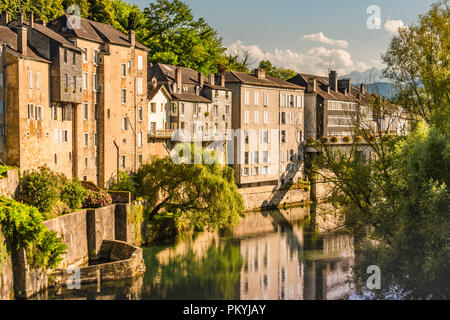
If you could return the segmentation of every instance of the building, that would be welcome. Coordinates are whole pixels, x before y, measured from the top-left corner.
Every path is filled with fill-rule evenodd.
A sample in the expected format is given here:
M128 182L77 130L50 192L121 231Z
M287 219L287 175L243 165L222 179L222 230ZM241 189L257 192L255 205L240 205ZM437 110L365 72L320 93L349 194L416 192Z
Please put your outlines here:
M171 140L181 142L196 142L220 152L226 148L226 144L231 138L228 132L231 128L231 114L232 96L230 90L225 85L225 80L224 75L218 75L210 74L208 79L201 73L188 68L181 67L158 63L150 65L148 73L148 81L160 85L164 85L170 96L170 129L175 130ZM221 158L223 162L226 159Z
M76 163L74 163L74 175L84 180L91 180L102 186L107 185L109 180L120 170L129 171L136 171L144 159L144 137L148 129L148 114L144 112L147 101L147 48L135 40L135 34L133 30L126 35L108 25L81 18L74 18L68 15L63 15L48 23L48 27L70 41L83 51L82 60L82 104L74 114L75 127L74 134L77 138L74 148Z
M81 78L78 73L81 68L81 50L65 39L48 28L41 22L35 24L32 13L28 22L24 21L23 14L17 20L9 21L7 12L3 12L1 19L1 31L0 36L2 44L2 99L0 111L3 115L0 119L2 140L0 144L0 159L9 164L17 166L24 170L40 166L45 164L51 169L72 176L73 160L73 139L72 113L81 101Z
M297 180L302 174L303 148L302 143L304 139L304 87L296 85L280 79L265 74L264 69L256 69L254 73L227 71L225 75L226 86L233 92L232 114L233 144L228 153L228 159L232 158L235 171L235 180L239 187L253 187L267 185L278 185Z

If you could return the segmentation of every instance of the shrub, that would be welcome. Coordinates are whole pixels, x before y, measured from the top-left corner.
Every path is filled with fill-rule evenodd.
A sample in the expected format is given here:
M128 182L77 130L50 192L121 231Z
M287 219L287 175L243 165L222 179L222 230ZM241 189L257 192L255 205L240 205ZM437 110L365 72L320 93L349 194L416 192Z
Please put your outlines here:
M112 199L108 192L102 190L102 191L97 192L93 191L88 191L88 195L83 205L83 207L88 208L98 208L106 206L112 204Z
M117 182L117 176L113 176L109 181L108 185L110 190L124 191L128 191L134 194L136 190L136 186L135 177L127 172L125 171L119 171L119 178Z
M336 136L332 136L331 138L331 142L334 143L335 143L339 140L338 139Z
M47 213L52 213L53 207L59 198L59 189L62 177L55 174L46 166L38 168L37 170L26 171L21 179L19 187L19 199L24 203L36 207L40 212Z
M343 142L350 142L350 137L349 136L345 136L342 138Z
M53 207L52 216L48 218L52 218L57 217L70 212L70 209L68 205L64 202L60 200L58 200Z
M321 140L323 143L327 143L328 142L328 138L324 136L321 138Z
M60 198L72 211L81 207L88 194L87 190L83 187L80 181L76 177L72 181L65 184L62 187Z
M6 172L9 170L13 169L15 168L7 165L5 165L0 162L0 178L1 178L6 176Z

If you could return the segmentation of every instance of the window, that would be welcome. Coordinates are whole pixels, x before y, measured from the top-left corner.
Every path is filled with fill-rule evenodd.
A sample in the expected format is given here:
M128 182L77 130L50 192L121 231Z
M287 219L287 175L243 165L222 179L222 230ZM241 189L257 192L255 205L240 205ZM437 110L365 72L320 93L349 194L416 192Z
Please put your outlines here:
M53 141L55 144L58 143L58 130L56 129L54 129L53 134Z
M67 63L67 51L68 50L64 49L64 63Z
M98 89L98 78L97 74L94 74L93 77L93 90L95 93Z
M137 94L142 95L143 93L143 85L142 78L137 78Z
M184 116L185 112L185 107L184 103L181 103L180 106L180 115L183 116Z
M263 101L264 106L268 106L268 93L266 92L265 91L263 95L264 103Z
M214 111L214 117L217 117L218 115L218 106L216 105L215 104L213 109Z
M33 89L33 72L31 71L28 72L29 80L29 89Z
M259 162L259 152L257 151L253 151L252 154L252 164L258 164Z
M281 130L281 141L282 143L286 143L287 141L286 132L285 130Z
M127 62L128 68L129 69L131 69L131 61L129 61Z
M268 124L268 111L264 111L263 116L263 120L264 124Z
M88 133L84 133L84 147L88 147L89 135Z
M268 166L263 166L262 169L262 173L263 175L267 175L268 173ZM266 275L265 277L267 277Z
M68 133L69 135L68 130L63 130L63 142L67 143L69 140Z
M140 167L142 164L143 160L143 156L144 155L140 154L138 156L138 166Z
M121 103L124 104L126 103L126 89L122 88L121 91Z
M97 148L98 144L98 134L96 131L94 134L94 144Z
M258 111L254 111L254 124L258 124L259 122L259 113Z
M121 155L120 160L120 164L122 168L125 168L126 164L126 157L123 155Z
M302 123L302 114L303 113L299 112L297 114L297 123L300 124Z
M294 113L292 112L290 112L290 124L294 124Z
M303 132L301 129L299 132L299 142L302 142L303 140Z
M77 92L76 91L76 76L73 76L72 79L72 83L73 93Z
M40 74L38 71L36 74L36 89L39 90L40 90L40 77L41 79Z
M97 120L98 120L98 104L94 104L94 119Z
M67 89L68 87L68 74L64 74L64 88Z
M83 60L84 62L88 62L88 48L84 48L83 56Z
M289 105L290 107L294 107L295 106L294 95L289 95L288 98L290 98L289 101Z
M3 74L4 73L0 72L0 87L3 87Z
M97 65L99 61L99 59L98 50L94 50L94 64Z
M124 79L126 76L126 64L121 64L121 75Z
M51 107L51 114L52 120L58 120L58 112L57 105L56 107L55 105Z
M150 131L155 131L156 129L156 122L150 122Z
M227 105L225 108L225 112L227 116L228 115L230 114L230 106Z
M267 144L269 139L268 134L268 130L262 130L261 133L261 143L263 144Z
M142 147L142 143L143 139L142 139L143 137L142 132L139 132L138 135L138 147Z
M282 124L286 124L286 114L285 112L281 112L280 115L280 123Z
M247 151L245 152L244 153L244 164L249 164L249 152Z
M249 174L249 168L243 168L243 176L248 176Z
M88 157L85 157L84 160L84 165L86 169L88 166Z
M88 119L88 111L89 113L88 103L84 103L83 106L83 120L87 121Z
M126 130L124 131L128 130L128 122L126 117L123 117L122 120L122 130Z
M248 124L249 122L249 112L250 111L246 110L244 112L244 124Z
M34 117L34 106L31 102L29 105L28 103L28 119L33 119Z
M88 88L88 74L89 73L85 72L83 74L83 90L87 90Z
M138 121L142 121L143 119L143 109L142 107L138 107Z
M143 68L143 57L139 55L138 58L138 70L142 70Z
M264 163L268 163L268 151L263 151L262 162Z
M54 153L54 161L56 165L58 162L57 157L57 153Z
M151 113L155 113L156 111L156 103L152 102L151 104L150 111Z
M292 149L290 150L289 151L289 161L294 161L294 150Z
M286 95L282 94L280 94L280 107L285 107L286 105Z
M199 111L199 107L197 103L194 103L193 113L193 117L198 117Z
M41 120L43 119L42 112L42 108L41 106L37 106L36 109L36 118L37 120Z
M74 66L76 63L76 55L74 51L73 53L72 58L72 62Z
M249 93L250 92L246 91L244 93L244 103L245 105L249 105Z
M254 92L254 104L255 106L259 105L259 94L258 92Z
M249 142L249 133L248 131L244 131L244 140L245 144L248 144Z

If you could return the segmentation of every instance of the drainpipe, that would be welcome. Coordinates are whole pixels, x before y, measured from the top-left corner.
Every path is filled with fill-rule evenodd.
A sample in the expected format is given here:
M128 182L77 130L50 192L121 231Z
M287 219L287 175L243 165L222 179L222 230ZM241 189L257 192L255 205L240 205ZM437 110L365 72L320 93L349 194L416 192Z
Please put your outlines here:
M116 162L117 176L116 174L117 178L117 183L119 183L119 170L120 162L119 164L120 160L120 152L119 147L114 139L113 142L116 148L117 152Z

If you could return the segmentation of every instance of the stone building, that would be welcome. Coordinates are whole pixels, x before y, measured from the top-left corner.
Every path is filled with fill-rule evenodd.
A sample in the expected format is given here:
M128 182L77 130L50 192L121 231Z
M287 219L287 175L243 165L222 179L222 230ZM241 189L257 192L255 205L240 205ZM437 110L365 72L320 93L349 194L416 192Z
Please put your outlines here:
M171 102L170 109L170 129L175 130L171 141L188 142L197 142L221 152L225 149L226 142L231 139L228 132L231 128L231 113L232 97L230 89L226 88L224 75L218 75L211 74L207 79L204 75L189 68L179 67L158 63L149 66L148 77L148 81L152 81L164 85L170 95ZM226 160L221 156L222 161Z
M50 169L72 176L72 164L73 158L72 147L73 139L72 112L81 100L81 78L79 73L81 65L81 50L65 39L52 31L40 22L35 24L32 14L28 22L20 14L17 20L9 21L7 12L3 12L1 17L2 67L2 99L0 111L2 115L0 129L2 137L0 145L0 157L2 161L25 170L46 164Z
M145 109L147 102L147 48L135 40L135 34L133 30L126 35L108 25L81 18L72 17L68 15L63 15L47 24L49 28L61 35L82 50L82 102L73 115L75 126L74 134L78 139L74 144L74 154L76 161L74 165L74 174L84 180L91 180L104 187L118 170L136 171L145 156L144 151L145 136L148 121Z
M303 149L302 144L304 137L304 87L267 75L263 69L256 69L253 74L230 71L225 73L226 86L232 90L233 96L232 118L233 140L232 148L229 148L228 159L232 158L235 171L235 179L239 187L253 187L267 185L277 185L299 180L302 174Z

